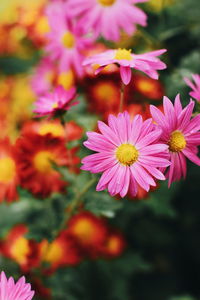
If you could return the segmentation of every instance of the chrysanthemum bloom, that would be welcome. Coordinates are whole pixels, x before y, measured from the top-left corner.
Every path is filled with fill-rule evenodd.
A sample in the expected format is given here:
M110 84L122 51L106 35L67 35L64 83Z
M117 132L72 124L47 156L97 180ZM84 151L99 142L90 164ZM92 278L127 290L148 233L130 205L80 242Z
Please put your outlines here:
M115 258L119 256L124 252L126 245L125 239L124 239L123 235L119 232L110 232L105 244L102 251L103 256L107 257L108 258Z
M64 89L68 90L74 86L75 77L73 71L69 70L65 72L60 72L54 62L48 57L44 57L36 68L33 76L31 82L32 88L36 95L40 96L44 94L53 90L56 86L61 85Z
M110 115L108 119L108 125L100 121L98 122L98 126L101 133L92 132L88 132L88 141L84 142L84 145L88 148L99 153L87 156L82 161L83 165L81 169L90 171L92 173L96 173L103 172L96 189L98 192L107 188L109 192L112 196L119 194L123 198L129 191L133 197L137 194L137 183L148 192L151 186L155 186L156 184L153 178L164 180L165 178L163 174L157 169L160 167L166 167L170 165L170 162L164 158L166 155L165 153L168 148L168 146L158 142L158 141L162 133L153 123L151 118L143 122L142 118L139 114L131 121L128 112L120 113L117 117L116 117Z
M200 75L196 74L193 74L192 76L194 83L192 81L185 77L184 79L186 83L192 90L189 94L190 94L190 96L197 100L199 103L200 101Z
M98 251L102 246L106 240L107 236L107 228L105 223L104 220L96 216L89 212L85 211L76 215L71 218L68 225L68 229L71 234L77 241L80 246L83 250L84 251L92 257L97 255Z
M164 94L164 88L160 81L159 80L155 80L151 78L148 78L148 77L141 74L135 74L132 78L130 85L127 87L130 88L130 92L129 90L130 96L128 97L132 97L135 101L135 99L138 98L138 100L142 100L145 96L146 99L155 100L160 100L163 98ZM136 93L138 94L136 98L136 94Z
M22 136L23 135L36 134L43 136L48 135L48 134L53 136L54 137L63 139L67 142L78 140L82 137L83 133L83 128L81 127L73 121L66 122L64 126L61 123L58 119L54 120L50 120L34 121L26 122L22 128L21 131Z
M48 57L44 57L39 63L35 70L35 72L32 78L31 85L33 90L36 94L37 95L41 95L48 92L52 89L55 80L56 74L56 67L54 62Z
M73 266L78 264L81 262L82 258L81 252L79 248L78 244L74 238L66 231L64 231L60 233L60 234L55 240L50 243L49 243L45 240L40 243L41 253L41 262L46 262L50 264L50 269L48 270L52 272L55 271L58 267L65 266Z
M125 31L128 35L132 35L136 28L136 25L146 26L146 21L147 17L145 13L140 9L134 5L138 3L148 1L146 0L75 0L68 0L67 3L68 12L74 16L80 16L80 23L89 30L89 29L93 31L96 36L101 35L105 38L109 40L117 41L120 37L120 33L121 29Z
M84 81L84 88L86 92L86 97L88 101L90 111L103 115L105 118L111 113L118 113L119 111L120 94L120 90L119 88L121 80L118 72L113 73L109 74L100 74L97 76L90 78L92 77L86 77Z
M4 200L8 202L15 201L18 197L18 196L16 188L19 182L18 171L18 167L16 162L14 146L11 145L9 140L10 139L6 138L0 141L0 202Z
M95 64L99 66L96 71L96 75L107 65L115 63L120 66L120 72L121 78L124 84L129 84L131 77L131 68L141 71L145 73L150 77L154 79L158 79L158 74L157 70L161 70L166 68L166 64L165 64L156 57L166 52L166 49L163 49L141 54L136 55L131 53L131 50L121 49L115 49L113 50L108 50L104 52L85 59L83 63L84 66Z
M4 256L9 258L15 261L19 265L23 272L29 272L33 267L37 267L39 263L39 248L38 244L34 241L32 240L28 240L25 236L28 231L28 229L24 224L20 224L13 227L9 233L4 239L0 241L0 251Z
M0 275L0 300L31 300L33 297L35 292L31 290L31 286L30 284L25 282L25 278L24 276L22 277L15 283L13 277L9 277L11 278L7 279L5 273L2 271Z
M49 34L47 34L48 40L47 44L46 49L52 59L59 61L59 67L60 71L67 71L72 68L78 76L83 76L83 71L82 62L84 57L83 53L91 44L91 38L86 36L85 27L68 17L68 11L66 7L66 4L60 1L56 1L50 5L47 10L47 15L51 30Z
M167 172L166 176L169 180L168 185L170 186L172 182L179 180L182 176L185 177L186 175L186 158L187 158L196 164L200 166L200 160L197 156L198 149L197 148L200 144L200 115L198 115L191 120L192 113L194 106L194 101L191 100L189 104L183 109L180 101L180 97L181 96L177 95L174 106L170 100L165 96L163 101L164 107L164 114L154 106L151 105L150 109L153 119L156 123L158 127L162 129L162 134L160 138L160 142L165 144L169 146L168 152L170 158L171 164Z
M73 106L79 103L77 102L71 102L74 100L75 96L75 88L71 88L68 92L62 86L58 86L54 91L53 93L47 93L47 94L40 97L35 103L35 109L32 111L36 113L38 117L46 116L53 117L62 114L66 111L67 111Z
M76 155L77 148L67 150L65 146L65 141L59 138L55 138L50 135L46 135L42 136L34 134L30 134L22 137L17 140L16 147L16 151L17 159L19 166L19 174L22 187L26 188L36 195L40 197L44 197L48 196L53 192L65 192L66 183L62 179L60 173L53 168L52 163L53 163L59 166L75 166L79 163L80 159Z

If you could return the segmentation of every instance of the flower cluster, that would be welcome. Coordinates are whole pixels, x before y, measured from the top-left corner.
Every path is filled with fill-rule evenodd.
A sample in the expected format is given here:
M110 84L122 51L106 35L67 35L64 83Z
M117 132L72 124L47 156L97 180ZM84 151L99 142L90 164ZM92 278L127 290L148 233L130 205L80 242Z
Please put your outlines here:
M28 232L28 227L24 224L17 225L12 228L5 238L0 241L0 254L9 258L16 262L24 273L29 273L31 270L39 268L44 263L50 267L46 267L45 273L50 274L58 268L62 266L74 266L78 264L86 258L95 259L104 257L109 259L119 257L125 249L126 244L125 239L121 232L109 226L105 219L96 216L88 211L83 211L73 216L69 221L66 229L62 230L56 238L51 243L44 239L39 243L33 240L29 240L25 237Z
M121 113L116 117L110 114L107 125L99 120L98 125L100 133L92 132L87 132L88 140L83 144L89 149L98 152L82 159L83 164L82 169L95 173L103 172L96 189L99 191L107 189L112 196L119 194L122 198L129 192L133 197L137 195L138 185L148 192L151 186L156 186L155 180L165 180L164 172L169 180L169 186L175 181L186 175L186 158L200 166L200 160L196 154L198 150L197 148L200 142L200 125L199 121L200 115L198 115L192 119L191 118L194 106L194 101L192 101L183 109L178 95L175 100L174 106L168 98L164 96L164 114L152 104L151 109L152 118L143 121L141 115L137 115L131 120L130 116L127 112Z

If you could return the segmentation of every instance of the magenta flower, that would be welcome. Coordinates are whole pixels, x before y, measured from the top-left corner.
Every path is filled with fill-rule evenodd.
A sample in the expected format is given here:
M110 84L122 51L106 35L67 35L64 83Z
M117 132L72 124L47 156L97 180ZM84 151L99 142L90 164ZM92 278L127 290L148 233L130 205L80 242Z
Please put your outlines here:
M59 60L59 67L61 72L67 71L72 68L76 72L78 76L82 76L83 73L82 62L84 58L83 51L87 50L89 45L91 45L91 38L86 37L85 27L80 25L80 24L69 18L67 8L65 3L61 1L56 1L48 6L47 13L49 24L50 24L51 32L47 34L48 39L48 43L46 49L49 53L52 60Z
M115 63L120 66L120 72L121 78L124 84L128 84L131 79L131 68L141 71L145 73L150 77L154 79L158 79L158 74L156 70L161 70L166 68L166 64L161 61L156 57L166 52L168 50L164 49L158 50L142 54L136 55L137 54L132 54L130 50L122 49L108 50L104 52L85 59L83 63L84 66L94 64L100 67L96 70L96 74L99 72L107 65Z
M180 101L180 97L181 96L177 95L174 106L170 100L166 97L164 97L164 114L158 109L154 106L152 104L150 108L153 119L162 130L163 132L160 139L160 142L169 145L169 157L171 164L167 172L166 176L169 180L168 185L170 186L173 181L180 180L181 176L186 177L186 158L187 158L196 164L200 166L200 160L197 156L198 149L197 148L200 144L200 115L198 115L191 120L192 113L194 106L194 101L191 100L189 104L183 109Z
M192 91L189 93L191 97L192 97L198 101L200 102L200 75L196 74L193 74L192 77L194 81L194 83L187 78L185 77L184 79L186 83L193 91Z
M156 184L153 178L165 180L165 177L158 168L170 166L170 162L165 157L168 146L158 142L159 139L162 132L156 125L152 123L152 119L148 119L143 122L142 117L138 114L131 122L129 113L125 112L120 114L116 117L109 114L108 125L100 121L98 123L98 127L101 133L91 132L87 132L88 140L84 144L88 149L99 152L88 156L82 160L83 165L81 169L90 171L92 173L104 172L103 173L96 188L97 192L107 188L109 192L112 196L119 194L123 198L129 191L132 196L137 195L138 185L149 192L150 186L155 186Z
M34 295L34 291L31 290L31 286L30 284L25 282L25 278L24 276L22 277L15 283L13 277L10 277L8 280L4 272L1 272L0 277L0 300L30 300L32 299Z
M47 93L39 98L35 103L35 109L32 111L38 114L38 117L45 116L54 117L56 114L63 113L71 108L71 107L79 103L77 101L72 103L75 97L75 92L76 94L75 88L71 88L70 90L66 91L62 86L58 86L54 91L53 93Z
M69 14L80 17L80 23L89 30L92 29L97 38L100 34L106 39L115 41L119 40L120 36L120 29L124 30L128 35L132 35L136 28L136 23L142 26L146 26L146 21L147 17L145 13L140 9L133 4L148 1L146 0L68 0L67 2Z
M49 91L52 87L53 82L55 77L56 71L56 67L54 62L47 57L44 57L40 62L35 71L35 73L32 78L31 85L33 90L36 94L37 95L41 95Z

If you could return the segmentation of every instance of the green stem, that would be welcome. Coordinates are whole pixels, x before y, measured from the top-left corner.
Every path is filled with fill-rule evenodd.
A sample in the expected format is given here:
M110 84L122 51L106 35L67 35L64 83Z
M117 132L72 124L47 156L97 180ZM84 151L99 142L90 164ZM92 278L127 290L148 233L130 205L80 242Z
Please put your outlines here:
M120 92L120 99L119 112L123 112L124 100L124 94L125 86L123 82L122 81Z

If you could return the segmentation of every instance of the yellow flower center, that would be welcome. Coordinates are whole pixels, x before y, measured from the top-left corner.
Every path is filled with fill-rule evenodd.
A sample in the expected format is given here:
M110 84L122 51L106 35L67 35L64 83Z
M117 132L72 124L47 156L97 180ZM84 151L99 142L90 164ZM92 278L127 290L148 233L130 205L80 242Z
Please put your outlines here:
M46 73L45 76L45 80L49 83L53 83L55 75L53 71L50 71Z
M107 103L113 103L118 97L118 91L116 87L111 83L101 82L100 82L95 86L93 87L94 91L95 94L97 98L101 101L103 101Z
M74 82L74 75L72 71L70 70L67 72L63 72L58 76L57 83L58 85L62 85L66 90L73 86Z
M51 263L55 263L59 261L63 256L63 252L61 244L59 244L59 243L55 241L51 243L52 244L47 245L48 249L47 253L44 258L45 261Z
M33 160L33 163L35 167L39 172L44 173L48 173L53 170L52 169L51 161L55 160L54 159L54 155L51 152L47 151L39 151L35 156Z
M39 134L42 135L42 136L47 134L50 133L54 136L56 137L60 137L64 136L64 130L61 124L47 123L43 124L42 124L39 130Z
M49 32L50 30L50 29L47 17L45 16L41 16L37 22L36 25L36 32L39 34L43 35Z
M74 35L70 32L69 31L65 33L64 34L62 37L62 41L63 45L67 48L73 48L75 44L75 40Z
M177 152L181 151L185 148L186 144L186 141L184 135L179 131L173 131L170 137L169 143L168 141L169 146L169 150L173 152Z
M121 60L132 60L131 51L132 50L128 50L119 48L116 52L115 55L114 59Z
M142 92L146 93L149 92L153 92L151 91L155 88L153 84L147 80L146 79L142 79L138 81L137 86L138 84L138 89Z
M123 144L119 146L116 151L116 157L120 163L126 166L130 166L131 165L135 162L137 161L139 154L138 150L132 145L130 144Z
M54 109L58 108L58 103L56 102L52 104L52 109Z
M98 0L99 3L104 6L109 6L113 5L116 1L117 0Z
M95 231L92 223L91 222L85 219L81 219L83 220L80 220L74 225L73 232L78 239L82 242L90 242L92 238L95 233Z
M16 174L16 165L13 159L9 157L5 157L0 159L0 182L6 183L12 180Z
M21 237L17 239L11 248L11 254L14 259L20 264L22 264L26 263L27 256L30 250L28 240L26 238L22 237Z

